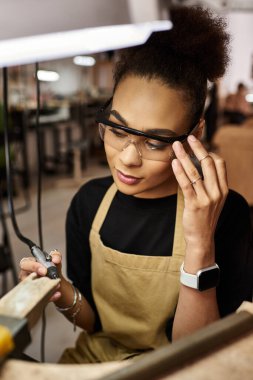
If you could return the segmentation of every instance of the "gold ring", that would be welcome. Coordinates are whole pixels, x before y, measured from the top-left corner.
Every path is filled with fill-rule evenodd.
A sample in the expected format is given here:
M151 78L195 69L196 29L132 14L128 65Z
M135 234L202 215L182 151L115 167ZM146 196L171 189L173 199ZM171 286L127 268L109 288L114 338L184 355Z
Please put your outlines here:
M207 157L211 157L209 156L211 155L207 154L205 156L200 159L199 158L199 162L200 162L207 158Z
M201 177L198 177L196 180L192 181L191 180L191 185L194 185L197 181L201 180Z

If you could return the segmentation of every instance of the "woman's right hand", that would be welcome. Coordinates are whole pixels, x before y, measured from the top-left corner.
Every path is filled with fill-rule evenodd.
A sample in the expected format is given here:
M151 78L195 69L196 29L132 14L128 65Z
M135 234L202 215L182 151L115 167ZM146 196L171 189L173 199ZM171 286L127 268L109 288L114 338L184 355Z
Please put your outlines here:
M46 276L47 272L47 268L45 267L40 263L36 261L34 257L26 257L22 258L19 265L20 267L19 277L20 281L22 281L28 276L32 273L35 273L40 277ZM50 252L50 256L52 257L52 261L57 267L57 271L59 275L60 279L62 279L62 270L61 272L62 264L62 257L61 253L56 250L54 250ZM56 289L56 291L50 299L50 301L54 302L58 300L61 296L61 292L60 289L61 285L60 283Z

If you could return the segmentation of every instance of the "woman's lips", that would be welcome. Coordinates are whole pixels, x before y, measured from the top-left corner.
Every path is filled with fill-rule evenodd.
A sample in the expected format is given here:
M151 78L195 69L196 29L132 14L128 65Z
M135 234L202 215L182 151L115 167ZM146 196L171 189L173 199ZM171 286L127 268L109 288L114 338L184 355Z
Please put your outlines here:
M125 184L130 185L134 185L138 183L141 179L139 178L127 175L116 169L118 179Z

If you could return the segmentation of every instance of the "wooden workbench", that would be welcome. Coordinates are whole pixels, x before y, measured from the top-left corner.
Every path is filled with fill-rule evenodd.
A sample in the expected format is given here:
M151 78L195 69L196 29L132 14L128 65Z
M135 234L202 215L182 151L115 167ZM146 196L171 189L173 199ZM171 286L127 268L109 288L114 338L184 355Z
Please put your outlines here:
M212 324L201 330L170 345L163 347L145 355L141 359L134 361L113 362L100 364L71 365L61 364L46 364L13 360L6 360L0 371L0 380L10 380L18 378L20 380L47 380L57 378L61 380L90 380L94 379L107 380L147 380L151 379L188 380L222 380L226 379L233 380L253 379L253 304L245 301L237 312ZM21 297L28 302L33 302L32 309L41 308L57 285L57 279L54 283L47 279L40 279L34 282L34 276L27 280L27 292L20 292L21 287L26 285L19 285L19 290L12 290L12 297L6 297L4 301L0 300L0 311L7 313L8 304L11 299L9 311L17 311L17 307L13 301L13 297ZM39 313L33 313L30 306L23 306L23 310L29 317L32 326ZM35 287L34 295L40 293L38 307L34 305L36 296L32 297L25 297L30 291L30 286Z

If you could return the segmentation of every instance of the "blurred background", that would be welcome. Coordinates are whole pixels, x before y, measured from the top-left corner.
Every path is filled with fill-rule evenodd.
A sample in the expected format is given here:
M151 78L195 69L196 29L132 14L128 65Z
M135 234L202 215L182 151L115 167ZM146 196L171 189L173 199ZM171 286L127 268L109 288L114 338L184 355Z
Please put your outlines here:
M15 52L12 43L13 39L55 33L81 30L88 27L128 23L129 8L138 5L137 17L129 22L142 22L148 8L146 1L100 0L45 0L41 2L34 0L1 0L0 5L0 67L8 66L8 98L11 159L13 170L14 202L19 226L24 234L38 242L36 207L36 183L38 175L37 166L36 125L37 100L36 95L35 60L39 67L38 76L40 83L40 138L42 149L42 169L43 185L42 208L44 244L46 250L58 249L65 255L65 215L71 199L79 187L91 178L110 174L95 122L95 113L112 93L112 69L118 55L117 45L95 47L97 40L91 41L93 48L85 45L90 37L79 35L79 47L72 46L68 37L60 43L62 51L44 49L51 54L40 55L44 48L37 39L34 47L24 39L24 48ZM209 86L205 112L206 125L203 141L208 150L215 151L226 159L230 187L242 194L253 208L253 109L253 0L221 0L207 1L179 0L162 2L166 8L173 4L192 6L198 4L206 6L227 19L228 29L232 36L230 65L224 78ZM0 75L0 174L4 213L1 217L0 230L0 296L12 288L17 280L18 265L21 257L30 255L28 248L16 238L8 216L6 197L7 189L6 182L2 117L3 111L3 79ZM54 310L53 304L47 307L46 361L55 362L65 347L74 343L78 332L74 333L68 321ZM41 327L39 323L33 331L33 341L26 351L32 357L40 361L40 339ZM37 55L25 56L29 46L30 51L38 51ZM132 45L131 37L124 45ZM62 267L66 272L65 260ZM79 50L79 54L72 53Z

